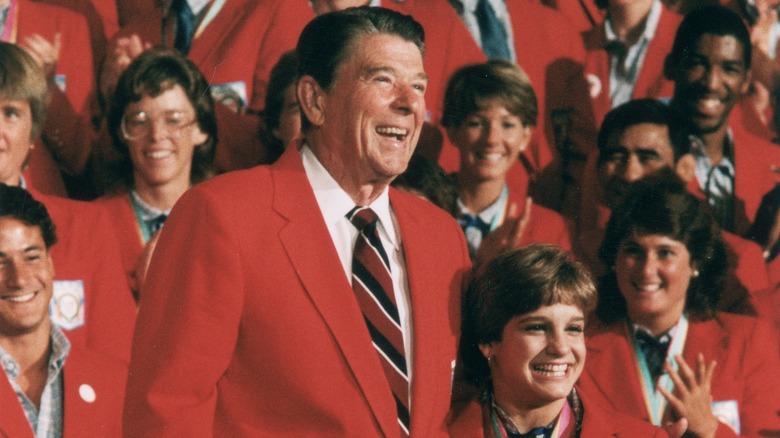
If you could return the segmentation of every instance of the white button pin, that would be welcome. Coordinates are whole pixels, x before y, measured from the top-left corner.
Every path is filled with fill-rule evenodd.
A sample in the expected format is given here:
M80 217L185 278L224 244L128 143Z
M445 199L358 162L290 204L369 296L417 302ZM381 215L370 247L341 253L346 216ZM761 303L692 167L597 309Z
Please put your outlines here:
M93 403L96 399L96 394L93 388L88 384L82 384L79 388L79 394L84 401L88 403Z

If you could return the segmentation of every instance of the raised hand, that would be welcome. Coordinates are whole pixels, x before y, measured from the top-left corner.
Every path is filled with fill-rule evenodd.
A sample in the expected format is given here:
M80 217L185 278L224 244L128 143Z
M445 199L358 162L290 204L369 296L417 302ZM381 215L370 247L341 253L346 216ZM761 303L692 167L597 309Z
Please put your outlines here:
M48 80L53 80L55 76L56 68L62 46L62 38L60 33L56 33L52 42L37 33L24 38L22 46L32 57L44 72Z
M525 203L525 207L522 214L519 213L517 203L510 204L508 212L504 221L500 226L483 238L474 261L474 266L478 269L484 266L497 256L502 253L516 247L519 243L530 220L533 201L529 196Z
M687 435L702 438L714 438L718 425L718 420L712 412L712 406L711 384L716 362L712 361L706 364L703 354L697 355L697 362L695 372L680 355L675 357L680 371L676 372L669 362L665 363L665 369L676 386L672 394L661 386L659 390L668 402L677 418L685 418L688 423Z

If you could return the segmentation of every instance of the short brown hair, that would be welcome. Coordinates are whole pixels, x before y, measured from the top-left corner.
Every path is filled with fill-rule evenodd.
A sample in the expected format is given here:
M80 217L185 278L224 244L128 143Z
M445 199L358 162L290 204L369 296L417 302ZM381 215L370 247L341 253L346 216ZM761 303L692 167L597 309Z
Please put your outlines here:
M39 139L47 116L49 101L48 85L43 71L26 51L17 45L5 42L0 42L0 98L8 100L16 100L27 101L30 105L32 120L32 126L30 136L30 140L34 142Z
M542 307L557 304L566 304L576 306L587 316L596 305L596 289L589 273L581 263L572 260L566 252L555 245L543 244L534 244L499 255L487 267L473 278L463 300L460 351L467 381L478 386L484 385L491 375L487 361L479 350L479 346L501 340L504 328L512 318L534 311Z
M495 59L484 63L464 66L455 72L449 79L445 93L443 114L441 124L449 129L460 126L468 116L484 108L489 100L500 99L509 112L519 117L525 126L536 126L538 114L537 99L528 76L521 68L511 62L499 59Z

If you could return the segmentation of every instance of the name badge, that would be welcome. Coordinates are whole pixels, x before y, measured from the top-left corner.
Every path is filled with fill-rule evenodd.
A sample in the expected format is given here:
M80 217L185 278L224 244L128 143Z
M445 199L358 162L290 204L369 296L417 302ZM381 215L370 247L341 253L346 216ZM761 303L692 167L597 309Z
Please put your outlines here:
M85 300L84 285L82 280L55 280L53 283L53 295L50 304L50 314L53 323L66 330L72 330L84 325L85 321Z
M56 74L54 79L57 86L64 94L66 91L66 75L58 74Z
M247 92L245 83L242 81L237 81L223 84L212 84L210 87L210 91L213 99L218 102L224 105L233 111L238 114L244 114L247 104Z
M737 400L727 400L725 401L716 401L712 402L712 411L718 421L728 426L738 435L740 434L741 427L740 427L739 412Z

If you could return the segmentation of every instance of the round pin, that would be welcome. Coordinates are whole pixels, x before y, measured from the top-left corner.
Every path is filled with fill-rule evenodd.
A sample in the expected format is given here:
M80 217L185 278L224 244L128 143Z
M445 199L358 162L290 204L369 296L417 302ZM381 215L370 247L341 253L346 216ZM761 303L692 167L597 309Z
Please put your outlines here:
M79 388L79 394L82 399L88 403L93 403L96 399L96 394L93 388L88 384L82 384Z

